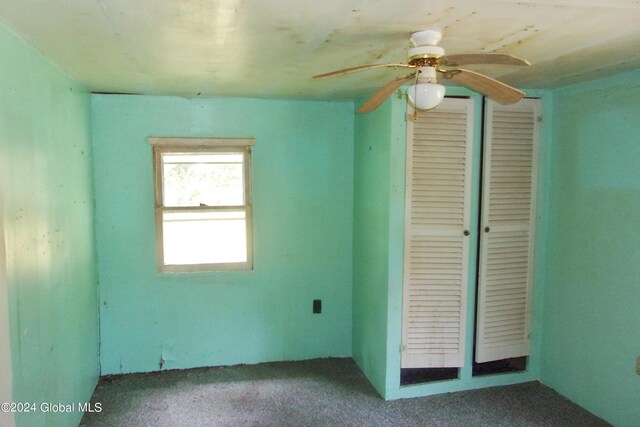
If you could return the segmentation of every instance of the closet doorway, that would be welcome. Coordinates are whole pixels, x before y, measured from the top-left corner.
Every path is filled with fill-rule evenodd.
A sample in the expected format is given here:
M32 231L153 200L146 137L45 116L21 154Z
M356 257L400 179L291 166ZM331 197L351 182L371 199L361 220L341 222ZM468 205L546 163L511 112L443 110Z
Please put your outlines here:
M532 275L536 202L536 180L540 106L540 99L524 99L518 103L504 106L488 100L484 102L482 118L483 130L481 138L474 134L474 101L469 98L446 98L438 108L415 115L409 110L407 126L406 186L401 385L458 378L460 368L464 367L469 352L473 352L473 376L525 370L529 348L532 290ZM473 143L482 140L481 183L479 188L472 188L473 160ZM477 247L477 277L469 277L471 248ZM479 206L471 206L472 191L479 191ZM474 316L475 331L466 330L468 316ZM474 335L473 346L468 345L467 334ZM476 220L478 227L470 227Z

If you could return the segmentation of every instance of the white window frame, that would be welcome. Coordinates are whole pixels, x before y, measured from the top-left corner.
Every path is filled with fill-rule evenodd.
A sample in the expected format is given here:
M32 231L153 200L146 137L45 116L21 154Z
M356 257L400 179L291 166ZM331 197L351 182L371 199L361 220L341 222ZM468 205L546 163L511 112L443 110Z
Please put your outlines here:
M177 138L151 137L147 141L153 146L154 172L157 264L159 272L198 272L236 270L253 270L253 244L251 173L251 148L255 143L255 139L249 138ZM207 206L165 207L163 201L163 181L162 154L171 153L186 153L198 153L234 152L243 154L244 190L244 204L233 206ZM163 212L217 212L231 211L245 211L247 260L243 262L194 264L164 264L163 217Z

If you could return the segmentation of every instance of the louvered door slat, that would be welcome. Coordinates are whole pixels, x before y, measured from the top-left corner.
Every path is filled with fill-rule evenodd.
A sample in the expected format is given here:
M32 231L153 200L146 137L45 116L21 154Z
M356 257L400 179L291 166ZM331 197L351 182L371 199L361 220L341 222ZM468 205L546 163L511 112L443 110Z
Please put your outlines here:
M476 362L481 362L529 355L529 324L531 301L532 261L533 249L533 227L535 216L538 117L540 105L539 100L525 99L514 105L504 106L488 101L485 110L485 147L482 214L482 228L489 227L489 231L481 233L476 344Z
M461 367L464 363L464 354L468 248L469 242L463 231L469 227L470 175L473 103L466 99L445 99L436 110L418 113L417 120L407 123L407 177L405 233L405 257L402 368L426 367Z

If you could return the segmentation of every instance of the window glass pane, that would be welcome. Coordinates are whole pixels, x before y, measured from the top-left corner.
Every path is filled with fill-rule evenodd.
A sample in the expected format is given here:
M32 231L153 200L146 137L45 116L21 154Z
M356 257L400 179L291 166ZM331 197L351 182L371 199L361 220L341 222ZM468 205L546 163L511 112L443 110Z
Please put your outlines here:
M164 265L226 263L247 262L246 229L246 215L244 211L236 211L232 212L163 212Z
M164 202L164 206L236 206L244 204L243 159L243 153L208 153L204 154L192 153L174 153L162 155Z

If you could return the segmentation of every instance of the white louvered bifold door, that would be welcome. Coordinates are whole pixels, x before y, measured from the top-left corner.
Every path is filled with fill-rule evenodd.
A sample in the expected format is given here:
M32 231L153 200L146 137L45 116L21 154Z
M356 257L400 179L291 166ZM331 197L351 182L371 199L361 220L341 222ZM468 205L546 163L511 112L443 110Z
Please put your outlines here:
M407 163L403 308L402 368L433 367L462 367L464 362L465 328L469 241L469 216L473 129L473 102L469 99L446 98L436 109L418 113L416 121L407 120Z
M535 213L538 130L540 99L524 99L518 103L504 106L488 100L485 104L485 141L484 146L482 208L477 320L475 361L479 363L508 358L529 355L529 337Z

